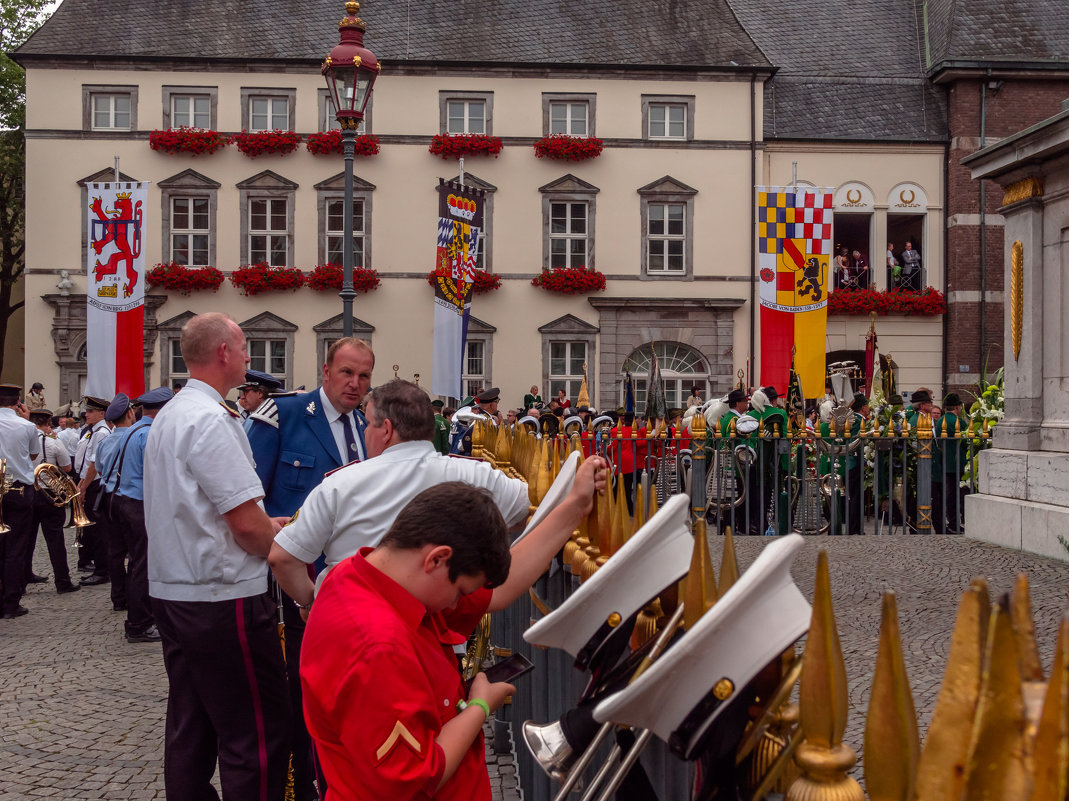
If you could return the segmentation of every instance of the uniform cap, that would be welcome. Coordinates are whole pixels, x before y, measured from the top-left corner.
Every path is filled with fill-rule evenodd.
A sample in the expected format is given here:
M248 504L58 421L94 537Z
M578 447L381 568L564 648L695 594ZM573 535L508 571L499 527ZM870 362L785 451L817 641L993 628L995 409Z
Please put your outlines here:
M776 400L779 396L777 391L774 386L770 386L763 388L762 392L763 391L770 401Z
M105 411L105 419L109 421L117 421L125 415L131 404L129 397L123 393L117 393Z
M958 406L962 404L960 397L957 393L952 392L947 395L944 400L944 406L949 407L953 407Z
M911 394L911 403L917 404L915 403L931 402L932 398L930 393L926 390L917 390Z
M444 403L441 399L436 399L431 401L431 406L437 409L441 409L444 407Z
M51 410L44 408L29 411L29 418L36 422L34 418L46 418L50 421L53 416L53 412Z
M152 408L162 406L174 397L173 391L165 386L161 386L148 391L137 398L136 402L144 406Z
M888 403L891 405L904 405L903 397L898 393L894 393L888 397Z
M867 397L863 393L855 392L850 407L854 412L860 411L869 402Z
M485 390L475 397L475 401L481 404L494 402L499 400L500 394L500 388L493 387Z
M13 384L0 384L0 402L6 403L10 404L16 402L22 390L21 386Z
M283 385L282 381L265 372L254 370L247 370L245 374L245 382L237 387L238 391L254 387L262 387L268 392L275 392L282 389Z
M83 406L88 410L104 411L106 412L109 406L108 401L97 397L85 395L83 401Z
M44 385L40 382L36 382L32 384L31 389L34 390L42 390L44 389Z

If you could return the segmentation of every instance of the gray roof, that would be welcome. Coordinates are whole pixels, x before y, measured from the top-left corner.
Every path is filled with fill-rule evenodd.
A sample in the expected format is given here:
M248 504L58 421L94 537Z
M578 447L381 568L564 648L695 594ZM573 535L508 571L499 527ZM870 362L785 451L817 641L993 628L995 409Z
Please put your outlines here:
M1069 5L1063 0L929 0L927 9L929 67L935 72L946 67L981 63L985 66L992 63L1069 67Z
M944 141L947 136L945 99L927 80L921 35L923 24L911 0L893 0L861 2L846 0L792 0L788 3L769 3L758 0L730 0L737 16L778 71L765 92L765 137L769 139L840 139L864 141Z
M371 0L362 4L361 15L368 25L365 43L384 63L423 62L541 64L547 62L582 65L700 67L737 65L770 68L769 63L723 0L417 0ZM17 52L18 57L69 56L265 60L319 62L338 40L336 24L345 14L342 0L247 0L241 3L209 0L65 0L50 19Z

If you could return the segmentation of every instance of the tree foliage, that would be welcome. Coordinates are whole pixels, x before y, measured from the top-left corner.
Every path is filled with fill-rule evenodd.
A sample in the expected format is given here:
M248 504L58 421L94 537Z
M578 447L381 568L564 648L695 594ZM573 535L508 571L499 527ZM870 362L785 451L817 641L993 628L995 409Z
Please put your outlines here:
M52 4L49 0L0 0L0 370L2 370L7 329L12 314L24 305L23 301L12 303L13 288L23 274L25 263L24 223L25 219L25 75L23 69L10 58L9 53L22 44L45 19Z

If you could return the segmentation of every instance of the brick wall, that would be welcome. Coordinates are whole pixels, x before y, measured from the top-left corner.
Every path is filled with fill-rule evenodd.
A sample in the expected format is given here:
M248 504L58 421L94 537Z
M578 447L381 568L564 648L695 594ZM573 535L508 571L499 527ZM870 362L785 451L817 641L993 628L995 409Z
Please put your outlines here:
M947 274L948 304L946 348L948 372L947 391L971 390L986 360L988 371L992 372L1003 364L1003 313L1004 253L1003 230L998 211L1003 193L997 185L985 181L983 206L987 215L985 272L987 301L985 312L983 346L981 351L979 294L981 283L980 228L978 218L981 206L980 186L960 160L979 149L981 128L981 87L988 85L988 79L978 80L959 80L948 86L948 115L951 140L947 173ZM1005 79L997 90L986 88L984 132L987 146L1060 112L1062 102L1069 98L1069 81L1032 81ZM968 365L967 374L959 374L959 367Z

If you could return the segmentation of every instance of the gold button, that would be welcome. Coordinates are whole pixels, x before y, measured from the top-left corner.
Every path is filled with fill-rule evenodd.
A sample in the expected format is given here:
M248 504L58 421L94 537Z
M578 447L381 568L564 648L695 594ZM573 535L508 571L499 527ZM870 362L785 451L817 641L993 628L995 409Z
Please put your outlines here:
M713 692L715 698L722 701L727 699L734 692L734 683L729 679L723 678L714 685Z
M620 623L622 619L620 613L612 612L608 617L607 622L609 626L613 628L617 627Z

